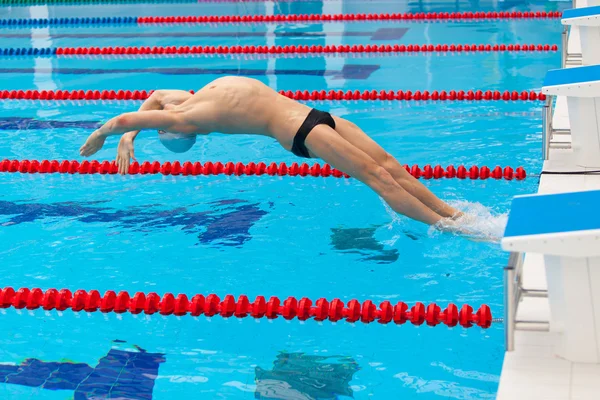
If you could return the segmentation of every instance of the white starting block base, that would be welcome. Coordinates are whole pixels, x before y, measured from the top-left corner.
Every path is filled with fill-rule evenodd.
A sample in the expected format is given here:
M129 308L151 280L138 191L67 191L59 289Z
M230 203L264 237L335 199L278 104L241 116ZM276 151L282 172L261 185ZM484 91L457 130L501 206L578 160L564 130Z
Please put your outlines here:
M600 202L600 191L581 192L545 195L517 196L513 201L511 212L502 245L504 250L544 254L544 260L551 314L550 325L551 331L559 334L555 349L556 354L572 362L600 363L600 213L598 209ZM560 215L555 214L560 209Z
M568 25L572 27L578 27L581 44L582 65L593 65L600 64L600 5L591 4L588 0L588 7L565 10L561 21L563 25Z
M568 111L571 133L571 139L574 165L583 167L600 168L600 65L551 70L547 73L542 90L547 95L567 96ZM597 46L600 51L600 39Z

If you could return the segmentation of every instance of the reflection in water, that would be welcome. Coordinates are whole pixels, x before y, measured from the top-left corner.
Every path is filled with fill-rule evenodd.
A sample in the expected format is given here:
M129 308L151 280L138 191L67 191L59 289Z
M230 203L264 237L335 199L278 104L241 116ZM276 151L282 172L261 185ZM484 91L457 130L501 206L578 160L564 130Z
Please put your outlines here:
M0 130L34 130L49 129L70 128L93 129L97 129L101 124L97 121L69 121L47 120L41 120L24 117L2 117L0 120Z
M85 363L61 362L47 362L32 358L28 358L18 365L0 364L0 382L25 386L42 388L48 390L62 390L73 391L74 400L110 398L117 399L147 400L151 399L155 380L158 374L159 365L165 362L164 355L159 353L149 353L135 345L138 351L125 351L117 349L111 349L108 354L100 359L95 368Z
M399 256L397 249L385 249L383 245L374 238L375 231L379 227L372 227L368 228L332 228L332 233L331 238L332 244L335 250L346 253L357 254L363 255L362 261L375 261L381 264L387 264L392 263L398 260Z
M120 209L99 206L107 201L99 201L82 203L76 202L46 203L20 203L8 201L0 201L0 226L7 226L35 221L50 218L70 218L82 223L106 223L113 227L120 227L132 229L139 232L154 232L158 229L162 229L170 227L180 227L184 233L194 233L201 231L198 235L199 242L205 244L216 244L230 246L240 246L251 239L250 228L267 213L259 208L257 203L251 204L243 200L231 199L211 203L212 211L190 212L184 207L167 210L159 209L157 205L137 206ZM6 216L6 221L2 222L2 216Z
M414 389L417 394L433 393L438 396L462 400L473 399L495 399L495 392L497 388L497 384L490 385L490 392L479 389L463 386L455 382L440 380L428 380L415 376L411 376L404 372L394 375L394 377L402 381L404 387Z
M308 400L335 399L339 396L353 397L353 393L349 383L352 379L355 372L360 369L357 362L353 358L334 356L330 357L310 355L306 355L302 353L280 353L274 363L272 370L265 370L259 367L256 368L256 387L255 398Z

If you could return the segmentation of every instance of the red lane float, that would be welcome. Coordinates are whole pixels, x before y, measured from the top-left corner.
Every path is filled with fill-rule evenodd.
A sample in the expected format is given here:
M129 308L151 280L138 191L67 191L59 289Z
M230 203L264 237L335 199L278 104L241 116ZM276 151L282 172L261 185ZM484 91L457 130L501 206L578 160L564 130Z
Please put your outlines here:
M61 56L80 56L123 55L127 56L138 55L164 55L237 54L291 55L306 54L343 54L380 53L416 53L447 52L456 53L479 52L555 52L559 49L557 45L541 44L503 44L497 45L481 44L421 45L416 44L412 45L383 45L369 45L316 45L264 46L177 46L105 47L56 48L54 54Z
M470 90L466 92L462 90L438 91L422 91L367 90L363 91L355 90L339 91L331 90L327 91L323 90L319 91L299 90L295 91L278 91L282 95L296 100L313 101L340 101L344 100L367 101L376 101L380 100L395 101L511 101L546 101L546 95L540 92L530 91L492 91ZM146 100L154 91L136 90L132 91L128 90L71 90L0 90L0 99L7 100L31 100L54 101L77 100L81 101L104 100Z
M375 321L382 324L392 323L399 325L409 322L414 325L421 325L425 323L430 326L442 324L452 327L459 325L466 328L476 325L488 329L492 323L492 315L489 306L483 304L476 313L470 305L463 305L460 309L452 303L443 310L435 302L426 306L418 301L411 309L406 303L399 302L394 305L388 301L384 301L378 306L368 299L362 303L354 299L346 303L336 298L331 301L321 298L314 302L307 298L298 299L290 297L283 301L276 297L267 298L258 295L252 303L247 296L241 295L237 299L232 295L226 295L222 300L215 294L203 295L197 294L190 298L184 294L165 293L162 298L156 293L148 293L138 292L132 295L125 291L116 292L109 290L103 296L96 290L77 290L73 293L67 289L49 289L44 292L39 288L21 288L15 291L11 286L0 290L0 308L9 308L33 310L38 309L63 311L69 309L75 312L125 313L154 315L152 314L183 316L188 314L195 317L202 315L209 317L214 316L244 318L248 317L274 319L280 316L287 320L297 319L303 321L310 319L317 321L328 320L332 322L343 321L351 323L360 322L368 324Z
M130 165L128 175L158 174L179 176L218 175L239 175L300 176L349 178L350 176L332 167L328 164L321 165L317 163L310 166L306 163L299 164L294 162L289 166L285 163L277 164L273 162L268 165L264 162L254 163L228 162L224 164L220 162L186 162L182 164L178 161L161 163L157 161L151 162L146 161L141 164L135 162ZM97 161L41 160L13 160L5 159L0 162L0 173L15 173L42 174L46 173L71 174L109 174L113 175L118 173L118 167L115 161ZM524 180L527 176L525 170L521 167L516 168L496 166L493 170L486 166L479 167L475 166L468 168L462 165L457 167L451 166L446 167L426 165L421 169L418 165L404 165L405 169L415 178L432 179L450 178L467 179L489 179Z
M497 20L520 19L559 19L563 14L559 11L543 11L529 12L512 11L514 12L442 12L413 13L347 14L300 14L256 15L192 16L160 16L138 17L137 24L186 24L209 23L257 23L310 22L348 22L371 21L409 21L418 22L422 21L437 22L461 20Z
M146 161L141 164L135 162L130 165L128 175L153 175L157 174L178 176L219 175L231 175L240 176L244 175L299 176L349 178L348 175L326 164L321 165L316 163L311 166L305 163L300 165L293 163L289 166L284 163L277 164L273 162L268 165L263 162L256 163L252 162L247 164L228 162L224 164L220 162L186 162L182 164L178 161L161 163L157 161L151 162ZM68 174L108 174L113 175L118 173L118 167L115 161L94 161L44 160L40 161L34 160L11 160L5 159L0 162L0 172L39 174L49 173Z

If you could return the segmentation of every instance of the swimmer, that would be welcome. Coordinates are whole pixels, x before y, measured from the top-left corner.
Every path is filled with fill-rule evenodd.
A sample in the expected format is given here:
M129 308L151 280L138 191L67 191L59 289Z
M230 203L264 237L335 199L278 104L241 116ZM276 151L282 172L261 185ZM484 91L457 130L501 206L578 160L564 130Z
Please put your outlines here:
M116 160L121 174L125 175L134 156L134 140L142 129L157 130L160 141L171 151L184 152L193 146L197 135L205 135L214 132L229 134L252 134L270 137L278 141L282 147L299 157L320 159L366 184L386 201L394 211L413 219L446 230L453 230L455 219L462 216L461 212L442 201L403 168L401 164L352 122L315 109L281 95L258 80L242 77L230 76L217 79L194 94L177 90L157 90L145 101L137 112L124 113L111 119L91 134L80 150L80 155L88 157L100 150L108 136L122 134L118 147Z

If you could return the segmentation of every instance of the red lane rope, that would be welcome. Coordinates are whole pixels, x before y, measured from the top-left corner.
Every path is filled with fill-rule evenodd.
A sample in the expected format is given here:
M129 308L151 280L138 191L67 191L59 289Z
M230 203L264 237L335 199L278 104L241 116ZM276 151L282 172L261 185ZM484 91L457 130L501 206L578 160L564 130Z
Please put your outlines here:
M424 100L447 101L541 101L546 100L546 95L540 92L530 91L492 91L470 90L466 92L462 90L458 91L453 90L447 91L418 91L368 90L363 91L355 90L306 91L278 91L282 95L297 100L333 100L337 101L350 100L373 101L377 100L400 101L417 101ZM71 90L0 90L0 99L10 100L146 100L154 91L136 90L132 91L128 90Z
M226 295L222 301L216 294L203 295L197 294L190 299L184 294L165 293L162 298L156 293L147 293L137 292L132 296L126 291L117 292L109 290L103 296L96 290L78 290L73 293L67 289L49 289L44 292L38 288L21 288L16 291L10 287L0 289L0 308L38 309L63 311L69 309L75 312L84 311L88 312L146 314L204 316L210 317L215 316L245 318L245 317L275 319L280 316L287 320L297 319L301 321L312 319L319 321L328 320L332 322L342 321L370 323L376 321L382 324L394 323L400 325L408 322L414 325L426 324L432 326L443 324L452 327L459 325L466 328L476 325L488 329L492 323L492 315L489 306L483 304L476 313L470 305L463 305L459 310L457 306L451 303L443 310L434 303L428 305L418 302L410 309L406 303L400 302L394 305L388 301L383 301L378 307L370 299L361 303L354 299L345 304L342 300L336 298L330 302L323 297L313 303L310 299L289 297L283 301L276 297L270 297L268 301L262 296L257 296L252 303L245 294L237 297Z
M386 13L376 14L310 14L247 15L195 16L152 16L146 17L134 16L50 18L14 18L0 19L0 27L55 26L69 25L74 26L130 25L136 24L140 25L149 24L187 24L210 23L252 23L313 22L343 22L366 21L395 21L434 22L476 20L540 19L551 19L560 18L562 13L558 11L550 11L524 12L516 11L514 12L442 12L391 14Z
M242 16L236 15L214 16L177 16L165 17L161 16L137 17L137 24L213 23L249 23L290 22L342 22L365 21L429 21L476 20L534 19L559 19L563 14L559 11L533 11L514 11L512 12L442 12L414 13L348 14L310 14L248 15Z
M267 55L282 54L335 54L358 53L390 53L449 52L456 53L479 52L558 52L558 45L540 44L507 44L494 45L486 44L468 44L420 45L416 44L402 45L369 44L367 45L316 45L264 46L193 46L113 47L97 47L59 48L51 49L51 53L61 56L86 55L90 56L101 55L179 55L202 54L263 54ZM3 54L14 55L30 55L38 53L45 49L10 49Z
M160 163L158 161L141 163L135 162L130 165L128 175L153 174L194 176L201 175L239 175L300 176L349 178L350 176L326 164L321 165L316 163L311 166L305 163L299 164L294 162L289 166L285 163L277 164L273 162L268 165L264 162L244 164L240 162L214 163L186 162L182 164L178 161ZM97 161L41 160L11 160L5 159L0 162L0 172L17 173L42 174L47 173L70 174L118 174L118 167L115 161ZM521 167L516 168L496 166L493 170L486 166L472 166L468 169L462 165L455 167L451 165L447 167L426 165L422 169L417 165L404 165L405 170L415 178L432 179L450 178L467 179L489 179L524 180L527 175L525 170Z

